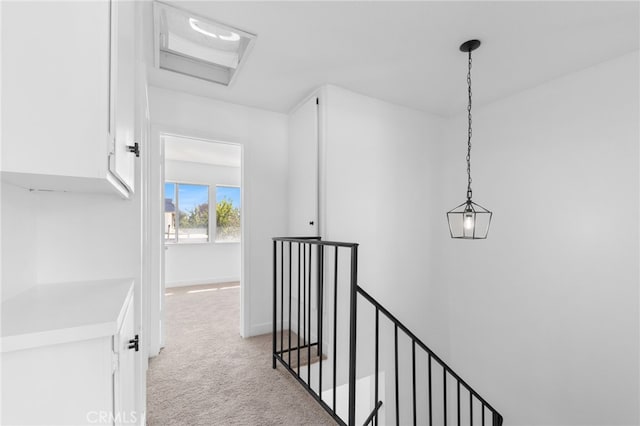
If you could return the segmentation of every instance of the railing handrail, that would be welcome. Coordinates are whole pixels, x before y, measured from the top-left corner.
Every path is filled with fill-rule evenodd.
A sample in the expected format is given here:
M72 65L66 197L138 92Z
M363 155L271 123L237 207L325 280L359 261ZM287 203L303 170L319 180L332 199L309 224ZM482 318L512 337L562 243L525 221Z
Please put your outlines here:
M331 246L346 247L351 248L356 247L360 244L356 243L341 242L329 241L321 240L321 237L272 237L273 241L290 242L310 244L314 245Z
M497 414L498 412L454 371L423 342L413 333L382 305L364 290L359 286L357 286L357 291L366 299L383 313L391 321L403 331L424 350L430 354L432 358L437 362L453 377L490 410Z

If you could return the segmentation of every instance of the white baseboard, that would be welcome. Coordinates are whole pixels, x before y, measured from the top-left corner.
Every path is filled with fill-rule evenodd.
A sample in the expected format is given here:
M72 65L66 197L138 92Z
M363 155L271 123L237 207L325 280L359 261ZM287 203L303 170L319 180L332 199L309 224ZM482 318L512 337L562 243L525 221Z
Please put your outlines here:
M217 278L214 278L199 280L184 281L174 282L165 282L165 288L171 288L189 286L209 284L215 284L231 282L239 282L241 277L221 277Z

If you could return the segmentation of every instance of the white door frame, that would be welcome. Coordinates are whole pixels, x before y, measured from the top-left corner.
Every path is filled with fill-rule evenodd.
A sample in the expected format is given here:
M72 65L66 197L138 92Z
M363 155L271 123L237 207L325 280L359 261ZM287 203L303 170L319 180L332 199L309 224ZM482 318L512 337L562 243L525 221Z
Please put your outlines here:
M164 319L164 295L165 291L164 274L164 241L163 237L164 221L164 190L164 145L163 136L173 136L219 143L235 145L241 147L241 226L241 270L240 293L240 334L243 338L249 335L250 314L249 309L250 294L249 281L245 279L246 275L245 255L249 249L247 245L249 231L245 225L245 187L244 144L240 141L236 141L199 131L152 123L149 152L150 164L145 177L149 183L149 201L144 206L144 218L150 222L149 248L143 254L150 266L150 277L148 284L149 305L148 310L149 317L148 328L149 356L156 356L165 344Z

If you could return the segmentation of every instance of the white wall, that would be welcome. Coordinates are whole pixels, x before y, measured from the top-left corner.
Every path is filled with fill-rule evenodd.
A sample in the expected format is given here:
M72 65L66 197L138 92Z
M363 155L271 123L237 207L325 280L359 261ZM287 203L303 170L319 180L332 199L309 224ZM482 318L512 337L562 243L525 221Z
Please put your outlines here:
M438 162L436 146L441 142L441 119L421 112L361 95L333 86L327 86L320 100L324 122L321 152L321 221L325 239L359 243L358 283L440 355L446 359L449 352L445 283L433 279L433 264L439 262L432 244L431 223L444 215L431 207L436 193L437 175L432 165ZM374 309L360 297L359 305L358 352L358 378L373 373ZM383 392L394 396L393 329L390 322L380 316L380 368L389 378ZM408 395L411 360L410 344L400 332L400 358L401 395ZM348 318L344 315L338 330L338 352L348 347ZM385 401L384 411L389 418L395 418L396 408L392 398ZM411 398L401 397L401 420L410 412ZM338 362L338 376L346 380L346 362ZM346 280L338 300L348 300L348 280ZM417 397L424 401L426 396L420 391ZM347 310L345 303L338 310Z
M242 334L246 336L269 332L271 328L272 254L272 237L286 234L287 225L287 115L217 101L206 98L153 87L149 90L152 121L156 129L180 135L243 144L243 181L244 237L243 252L245 269L242 275L243 304L248 311L244 318Z
M473 169L474 199L494 211L494 222L487 241L459 241L450 239L444 213L465 200L466 114L445 121L330 86L325 91L326 118L322 198L322 208L327 239L360 242L359 282L414 331L504 415L506 424L523 425L639 424L639 267L638 231L639 201L638 54L634 53L567 76L474 110Z
M165 254L165 287L211 283L219 283L240 280L241 255L240 248L240 243L215 243L215 216L211 213L210 234L211 241L207 243L182 244L166 244L167 250ZM241 186L241 171L239 167L232 167L182 161L165 160L165 180L183 183L205 184L209 186L210 205L213 213L216 199L216 185Z
M639 70L637 52L561 78L474 111L472 164L474 199L495 213L487 241L451 241L444 220L435 221L433 236L437 249L436 280L448 285L452 365L504 415L506 425L627 425L640 423L638 410L639 264ZM432 201L431 209L439 215L465 200L466 114L446 122L446 137L442 142L442 197Z
M136 278L139 283L140 271L140 215L138 197L134 200L122 200L115 196L73 193L42 192L37 194L36 218L37 230L37 283L52 283L57 282L130 277Z
M359 242L359 284L374 297L379 299L409 327L441 353L448 353L448 338L446 330L446 308L439 302L446 299L446 286L432 279L432 264L437 261L432 245L431 222L442 217L443 213L432 208L436 182L432 164L437 163L434 147L441 141L440 128L442 120L437 117L361 95L330 85L326 90L326 134L323 144L324 158L321 202L327 240Z

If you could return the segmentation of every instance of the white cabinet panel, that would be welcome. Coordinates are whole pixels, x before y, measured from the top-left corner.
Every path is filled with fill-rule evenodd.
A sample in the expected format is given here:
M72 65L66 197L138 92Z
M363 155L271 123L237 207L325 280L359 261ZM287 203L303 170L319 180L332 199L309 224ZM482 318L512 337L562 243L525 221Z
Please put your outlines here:
M131 341L135 339L134 314L134 303L129 303L118 335L114 337L114 352L118 354L118 367L114 373L114 409L116 424L125 424L138 423L136 408L136 355L140 353L133 346Z
M104 422L100 423L95 420L112 412L113 396L111 349L111 338L103 337L94 339L21 350L2 354L2 411L0 422L7 425L81 425L93 423L102 424L110 424Z
M114 143L114 152L110 154L110 171L115 174L128 189L134 190L135 156L130 152L129 147L135 144L134 130L135 86L134 82L135 70L135 3L131 1L118 2L113 0L111 13L112 19L111 55L112 67L112 113L114 117L113 124L115 128Z
M319 231L318 216L318 149L319 145L318 122L318 98L314 96L305 102L289 116L289 189L290 193L289 212L289 236L317 236Z
M109 154L112 149L112 136L133 145L133 60L129 58L133 48L133 2L123 2L117 15L111 15L112 2L1 2L2 60L2 179L26 188L76 191L109 192L115 189L126 197L132 189L133 154L127 154L117 166L117 176L109 170ZM111 58L117 66L117 44L111 43L112 36L122 44L125 60L111 73ZM118 103L117 95L120 83L124 92Z

